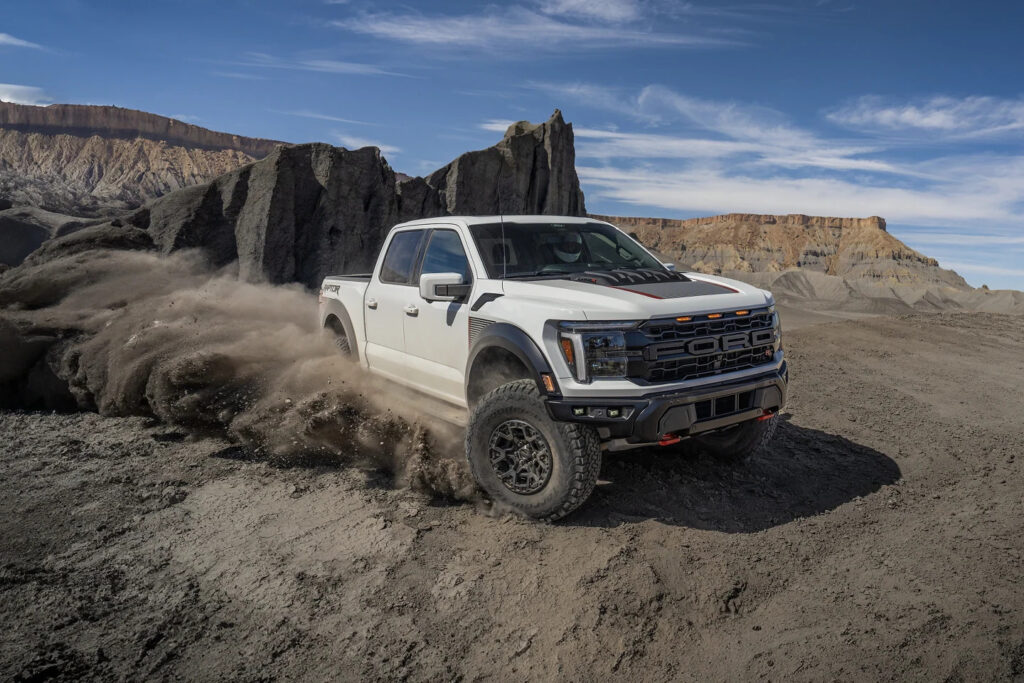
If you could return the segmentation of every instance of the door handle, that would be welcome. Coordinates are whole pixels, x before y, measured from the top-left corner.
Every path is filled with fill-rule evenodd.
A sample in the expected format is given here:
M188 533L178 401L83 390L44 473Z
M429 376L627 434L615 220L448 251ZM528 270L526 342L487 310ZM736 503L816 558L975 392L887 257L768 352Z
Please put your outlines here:
M371 298L366 300L366 306L371 309L377 309L378 305L378 301L373 298Z
M412 304L408 304L404 309L405 313L410 316L417 316L419 311L418 307Z

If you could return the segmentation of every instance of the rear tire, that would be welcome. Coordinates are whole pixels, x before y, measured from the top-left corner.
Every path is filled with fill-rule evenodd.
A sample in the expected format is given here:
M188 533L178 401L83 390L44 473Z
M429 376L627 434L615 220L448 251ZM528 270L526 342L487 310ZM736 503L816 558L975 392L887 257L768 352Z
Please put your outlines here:
M552 521L562 518L583 504L595 487L601 463L600 443L596 431L588 426L555 421L548 415L535 382L531 380L518 380L503 385L484 395L471 413L466 438L466 451L470 469L476 481L493 500L531 518Z
M342 323L335 319L329 322L325 328L326 332L331 335L332 340L338 351L344 358L352 358L352 352L350 342L348 336Z
M693 445L719 460L730 463L739 464L745 462L764 450L773 437L777 429L779 417L777 412L767 419L748 421L721 431L702 436L692 437Z

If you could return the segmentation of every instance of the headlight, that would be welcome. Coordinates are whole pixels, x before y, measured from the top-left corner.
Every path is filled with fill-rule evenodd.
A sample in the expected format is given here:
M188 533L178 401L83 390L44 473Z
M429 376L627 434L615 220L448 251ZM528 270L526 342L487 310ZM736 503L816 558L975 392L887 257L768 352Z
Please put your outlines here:
M625 330L635 327L637 323L631 322L617 323L561 323L559 341L563 356L578 382L587 382L594 378L626 377L627 368Z

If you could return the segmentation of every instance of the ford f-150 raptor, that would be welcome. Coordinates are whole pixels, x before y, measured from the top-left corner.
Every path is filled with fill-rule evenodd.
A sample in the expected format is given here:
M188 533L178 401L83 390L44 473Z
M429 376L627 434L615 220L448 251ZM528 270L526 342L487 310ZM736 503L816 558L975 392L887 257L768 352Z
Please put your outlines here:
M743 459L763 447L772 436L787 394L788 372L781 343L779 321L771 293L737 281L695 273L679 273L611 224L580 217L524 216L448 217L405 222L391 229L372 274L326 277L320 291L319 322L342 352L372 372L448 404L467 417L466 454L474 478L491 497L531 517L553 521L581 506L596 484L603 450L657 444L673 449L682 439L694 439L703 450L726 459Z

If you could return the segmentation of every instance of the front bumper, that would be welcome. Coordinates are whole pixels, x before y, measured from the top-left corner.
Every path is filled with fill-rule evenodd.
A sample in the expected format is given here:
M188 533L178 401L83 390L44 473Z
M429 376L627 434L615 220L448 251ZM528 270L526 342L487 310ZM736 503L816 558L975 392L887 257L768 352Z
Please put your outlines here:
M631 443L650 443L659 441L664 435L671 434L683 437L723 428L762 416L767 411L774 412L782 409L786 402L788 382L788 367L784 361L777 370L737 380L681 391L657 393L625 399L603 398L569 398L549 399L545 402L550 416L557 421L575 422L596 427L604 438L623 439Z

